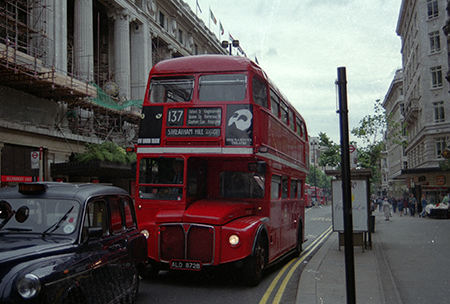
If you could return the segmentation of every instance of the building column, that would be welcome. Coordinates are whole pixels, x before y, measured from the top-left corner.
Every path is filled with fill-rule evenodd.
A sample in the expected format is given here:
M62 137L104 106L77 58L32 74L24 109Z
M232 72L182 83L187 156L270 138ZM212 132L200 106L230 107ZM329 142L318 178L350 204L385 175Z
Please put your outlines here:
M66 74L67 70L67 44L68 46L67 37L67 1L53 0L53 4L52 8L53 14L53 36L54 34L53 64L57 72L62 74Z
M94 52L93 21L93 4L92 0L75 0L74 3L75 6L74 11L74 61L75 65L74 72L81 80L88 81L93 81Z
M131 96L131 80L130 76L131 72L130 47L130 15L127 9L116 10L114 14L110 15L114 20L114 57L115 66L113 74L115 83L119 86L119 100L129 100Z
M148 76L151 68L151 55L152 57L151 41L149 25L136 22L132 24L131 39L131 88L131 99L136 100L143 99L145 93Z

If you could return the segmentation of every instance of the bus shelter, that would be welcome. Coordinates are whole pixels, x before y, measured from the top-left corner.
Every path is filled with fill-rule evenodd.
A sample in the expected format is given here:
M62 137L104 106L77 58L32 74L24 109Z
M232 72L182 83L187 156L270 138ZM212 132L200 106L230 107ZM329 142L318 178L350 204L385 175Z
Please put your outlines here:
M370 179L372 176L372 169L364 169L362 170L351 170L351 190L352 188L351 198L353 229L353 242L354 246L361 246L364 252L364 248L372 248L371 232L373 232L374 220L371 215L370 200ZM336 177L332 182L332 213L333 231L339 232L339 248L344 245L344 206L342 192L342 175L341 170L327 170L325 174Z

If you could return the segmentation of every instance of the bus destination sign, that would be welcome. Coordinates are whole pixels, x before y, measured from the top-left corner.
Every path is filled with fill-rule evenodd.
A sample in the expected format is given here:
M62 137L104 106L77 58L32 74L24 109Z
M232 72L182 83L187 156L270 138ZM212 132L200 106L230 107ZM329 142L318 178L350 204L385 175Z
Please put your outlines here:
M166 136L169 137L219 137L221 133L221 132L220 128L169 128L171 129L166 129Z
M220 126L222 118L222 108L187 108L187 115L186 126Z

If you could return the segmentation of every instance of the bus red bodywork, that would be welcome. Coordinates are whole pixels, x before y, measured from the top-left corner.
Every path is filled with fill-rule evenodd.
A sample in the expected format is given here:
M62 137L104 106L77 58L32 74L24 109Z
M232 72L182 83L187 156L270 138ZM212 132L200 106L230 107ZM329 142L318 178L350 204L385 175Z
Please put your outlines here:
M220 55L200 55L166 60L155 65L151 70L143 106L143 118L141 123L137 148L136 210L140 228L148 235L148 252L154 275L163 268L190 270L199 270L205 267L231 263L242 270L242 276L249 285L259 284L264 267L294 250L299 255L304 238L304 185L307 172L308 146L306 125L302 117L287 101L258 65L246 58Z

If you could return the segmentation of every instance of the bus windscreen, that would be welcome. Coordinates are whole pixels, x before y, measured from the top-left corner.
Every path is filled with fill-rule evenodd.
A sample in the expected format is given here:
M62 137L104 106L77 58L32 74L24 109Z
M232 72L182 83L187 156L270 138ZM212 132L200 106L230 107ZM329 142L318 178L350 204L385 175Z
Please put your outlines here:
M243 74L215 74L213 75L206 75L200 76L199 83L199 101L240 101L245 98L247 83L247 76Z
M187 102L191 101L193 96L194 82L194 77L165 77L163 78L152 78L150 85L150 102L153 103L178 102Z

